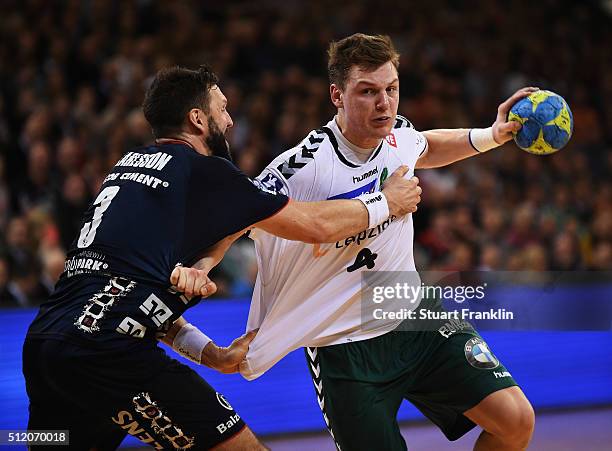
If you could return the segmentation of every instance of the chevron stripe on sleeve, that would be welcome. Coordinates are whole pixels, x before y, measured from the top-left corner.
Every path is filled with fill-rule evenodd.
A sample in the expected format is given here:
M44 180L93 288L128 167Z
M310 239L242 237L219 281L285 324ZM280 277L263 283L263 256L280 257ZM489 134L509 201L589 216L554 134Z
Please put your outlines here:
M405 117L398 114L397 116L396 114L396 120L395 124L393 128L395 129L402 128L414 128L413 124L406 118Z
M287 179L291 178L298 170L305 166L314 159L314 155L319 148L320 144L324 141L326 135L322 129L318 129L310 132L308 136L303 140L298 150L285 161L277 166L278 171Z

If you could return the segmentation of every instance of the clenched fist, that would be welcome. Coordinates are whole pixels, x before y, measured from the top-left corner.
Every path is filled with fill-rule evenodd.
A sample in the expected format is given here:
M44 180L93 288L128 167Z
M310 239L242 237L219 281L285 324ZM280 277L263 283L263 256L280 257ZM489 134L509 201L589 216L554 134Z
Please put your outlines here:
M190 267L176 266L171 274L170 281L174 288L180 293L184 293L187 298L190 299L195 296L208 297L215 293L217 290L216 284L208 277L208 272Z
M384 193L387 200L390 215L394 215L400 217L410 213L414 213L417 209L418 204L421 200L422 189L419 185L419 179L414 176L409 179L403 178L409 169L407 166L400 166L387 180L382 191Z

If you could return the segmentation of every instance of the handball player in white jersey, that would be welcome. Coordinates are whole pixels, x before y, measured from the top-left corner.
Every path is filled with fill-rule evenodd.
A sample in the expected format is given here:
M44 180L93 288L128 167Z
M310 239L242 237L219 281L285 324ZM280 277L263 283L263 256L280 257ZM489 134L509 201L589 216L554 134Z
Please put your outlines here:
M401 218L390 216L387 221L337 243L314 245L285 240L255 228L250 235L256 245L259 269L247 329L259 329L240 371L249 380L260 376L288 353L304 346L323 417L339 450L407 450L395 417L402 401L407 399L440 428L449 440L456 440L478 424L482 429L474 450L522 450L528 446L534 427L534 414L531 405L511 375L475 330L468 326L444 334L438 330L409 332L397 330L400 320L368 320L362 310L362 271L412 271L419 286L413 255L413 220L411 214ZM399 56L389 37L355 34L330 45L328 67L331 100L338 114L320 128L309 133L299 145L275 158L257 179L263 186L302 201L354 198L365 193L378 193L385 178L403 164L410 168L406 177L413 177L415 169L437 168L489 151L510 140L521 124L505 121L510 108L516 101L530 94L536 88L522 88L499 106L494 124L488 128L434 130L418 132L407 119L397 115L400 84L398 77Z

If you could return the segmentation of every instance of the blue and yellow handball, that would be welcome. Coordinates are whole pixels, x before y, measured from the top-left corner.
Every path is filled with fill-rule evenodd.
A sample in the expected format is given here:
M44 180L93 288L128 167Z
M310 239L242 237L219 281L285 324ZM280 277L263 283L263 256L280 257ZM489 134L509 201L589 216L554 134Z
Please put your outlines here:
M552 91L540 90L517 102L511 109L508 116L508 121L519 121L523 127L514 135L514 139L519 148L533 154L543 155L555 153L567 144L573 133L573 116L567 102L560 96Z

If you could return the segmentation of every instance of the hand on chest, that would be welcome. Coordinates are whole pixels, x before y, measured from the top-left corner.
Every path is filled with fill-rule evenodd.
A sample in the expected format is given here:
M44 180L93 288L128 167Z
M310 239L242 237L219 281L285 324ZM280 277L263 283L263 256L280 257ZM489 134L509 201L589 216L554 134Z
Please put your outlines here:
M380 190L384 182L400 165L405 164L410 168L405 177L410 179L414 174L415 161L402 161L398 155L389 155L385 158L377 159L378 161L369 162L355 168L351 168L339 165L335 165L332 169L329 174L331 178L330 190L327 199L352 199L362 194L375 192Z

